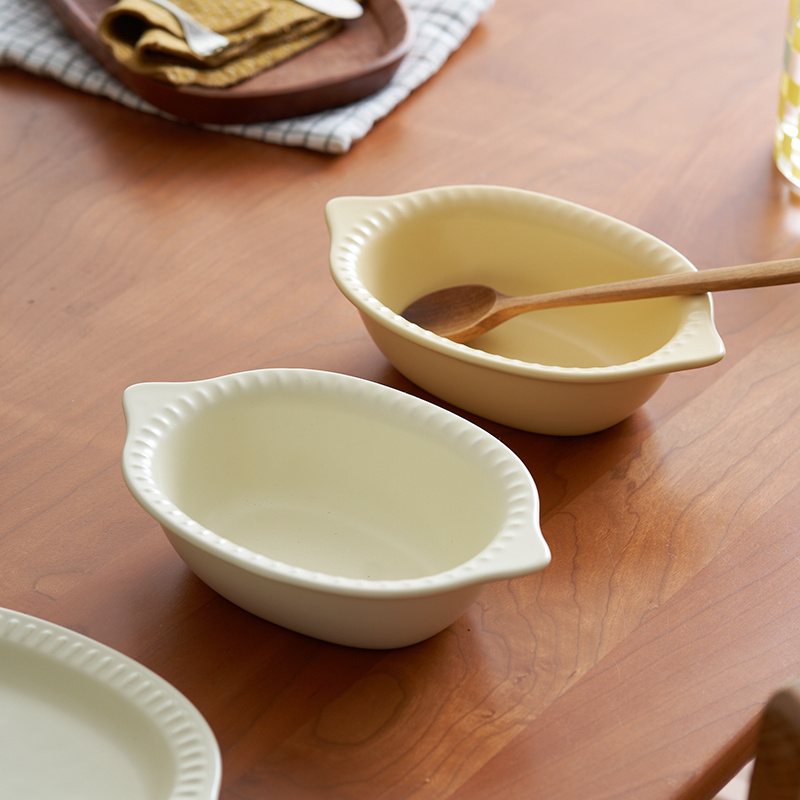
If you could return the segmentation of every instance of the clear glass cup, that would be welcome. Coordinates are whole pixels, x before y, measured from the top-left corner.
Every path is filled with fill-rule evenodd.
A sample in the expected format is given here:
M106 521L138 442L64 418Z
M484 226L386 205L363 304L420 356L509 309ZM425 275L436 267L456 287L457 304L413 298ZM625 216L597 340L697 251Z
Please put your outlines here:
M800 189L800 0L790 0L786 30L783 69L780 86L780 97L774 141L774 158L779 171L794 185Z

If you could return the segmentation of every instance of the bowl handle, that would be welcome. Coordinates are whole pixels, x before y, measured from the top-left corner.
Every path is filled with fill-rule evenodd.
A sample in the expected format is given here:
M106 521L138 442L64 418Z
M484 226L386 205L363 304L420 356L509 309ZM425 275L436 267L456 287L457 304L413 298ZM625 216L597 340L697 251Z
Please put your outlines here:
M355 224L380 208L388 198L382 197L356 196L345 196L332 199L325 205L325 217L331 237L335 238L354 226Z
M164 409L169 402L173 384L152 382L135 384L126 388L123 393L123 410L127 426L129 431L135 428L139 428L148 420Z
M495 554L487 571L495 578L511 578L532 573L546 567L551 562L551 552L543 535L539 522L535 519L524 532L518 531L516 536L511 540L501 553Z

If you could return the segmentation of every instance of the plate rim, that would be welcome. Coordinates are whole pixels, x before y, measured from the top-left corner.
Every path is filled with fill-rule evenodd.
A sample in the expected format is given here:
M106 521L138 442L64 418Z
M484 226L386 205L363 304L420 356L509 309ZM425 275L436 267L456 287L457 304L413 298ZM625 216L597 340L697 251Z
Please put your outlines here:
M0 652L9 647L22 648L35 654L56 667L77 672L91 684L108 690L152 723L162 735L175 762L175 779L167 800L218 800L221 781L221 754L215 737L208 723L187 697L159 675L128 656L89 637L55 623L4 607L0 607Z

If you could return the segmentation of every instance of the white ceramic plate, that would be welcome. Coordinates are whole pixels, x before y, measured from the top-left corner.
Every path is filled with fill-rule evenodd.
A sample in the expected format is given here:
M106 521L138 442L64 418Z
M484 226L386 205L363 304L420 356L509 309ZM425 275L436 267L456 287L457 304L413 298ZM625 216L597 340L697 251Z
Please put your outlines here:
M0 608L0 797L33 800L211 800L218 798L222 764L217 743L209 726L190 702L159 676L127 657L95 641L64 628L18 612Z

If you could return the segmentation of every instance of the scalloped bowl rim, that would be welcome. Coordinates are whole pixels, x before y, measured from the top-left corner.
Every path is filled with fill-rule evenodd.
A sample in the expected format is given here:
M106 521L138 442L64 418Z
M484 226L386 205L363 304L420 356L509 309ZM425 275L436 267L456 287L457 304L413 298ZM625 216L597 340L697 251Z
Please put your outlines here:
M551 553L540 531L538 491L528 470L514 452L482 428L445 409L401 391L360 378L314 369L274 368L234 373L204 380L176 383L143 383L129 386L122 399L129 425L122 456L123 476L133 496L156 521L189 543L251 573L288 584L346 596L380 598L421 597L535 572L548 565ZM492 468L500 478L508 506L506 521L492 540L476 556L445 571L421 577L397 579L367 579L338 576L289 564L241 546L199 524L174 504L161 489L153 475L153 456L164 436L202 406L222 402L240 392L268 390L281 383L303 390L302 380L312 381L314 389L337 392L358 399L367 410L389 412L408 425L425 429L462 448L469 447L478 453L483 463L491 459ZM136 408L140 401L131 395L144 388L166 395L144 412ZM518 551L512 559L508 551L516 545ZM528 537L523 550L520 540ZM505 558L505 566L494 564Z
M706 366L717 362L725 356L724 345L714 325L713 302L710 294L681 296L680 300L686 305L684 322L672 337L658 349L636 360L614 365L593 367L567 367L529 362L484 351L447 339L410 322L385 305L368 290L359 276L357 262L363 242L381 234L381 228L416 207L427 204L431 207L463 202L525 203L536 209L564 215L569 214L592 230L604 226L613 233L613 241L632 240L642 253L658 251L665 273L697 270L693 264L676 250L656 237L628 223L581 205L549 195L509 187L488 185L465 185L440 187L381 197L358 196L335 198L327 203L331 208L338 202L359 201L372 208L347 229L335 231L338 242L331 254L331 272L338 287L358 310L397 335L429 349L465 362L512 374L552 381L590 383L612 382ZM705 341L707 347L701 352L691 343L696 336ZM328 215L329 227L334 228Z

